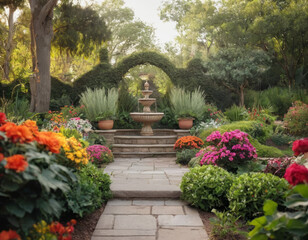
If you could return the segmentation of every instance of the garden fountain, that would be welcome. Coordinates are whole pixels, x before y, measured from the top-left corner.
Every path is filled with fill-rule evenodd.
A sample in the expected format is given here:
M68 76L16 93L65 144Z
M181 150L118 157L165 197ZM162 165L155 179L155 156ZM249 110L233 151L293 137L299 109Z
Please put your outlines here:
M149 98L149 96L154 92L151 90L149 90L148 75L144 74L141 74L140 77L142 80L146 80L145 84L144 85L145 90L142 90L142 94L145 98L139 98L138 100L143 106L143 112L134 112L130 113L130 115L134 121L143 123L143 126L141 130L141 135L144 136L151 136L153 135L153 131L151 125L155 122L157 122L161 120L164 115L164 113L160 112L151 112L150 108L152 104L156 102L156 98Z

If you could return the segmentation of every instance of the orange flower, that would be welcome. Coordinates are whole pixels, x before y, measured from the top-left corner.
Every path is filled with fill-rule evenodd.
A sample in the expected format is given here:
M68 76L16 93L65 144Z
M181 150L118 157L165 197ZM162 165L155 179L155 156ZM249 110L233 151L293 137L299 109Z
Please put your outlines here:
M24 126L17 126L16 124L9 122L0 127L0 131L6 132L6 136L11 139L12 142L15 143L19 142L20 143L26 143L34 141L34 137L32 133L28 127Z
M0 232L0 239L3 240L21 240L21 238L15 231L11 230L7 231L4 231Z
M37 127L36 121L28 120L26 120L23 124L22 122L22 126L24 126L28 127L29 130L35 135L39 132L38 125Z
M51 132L38 132L37 136L36 137L36 141L41 145L45 145L50 152L55 153L60 153L60 149L63 144L63 142L61 138L57 133Z
M16 170L16 172L20 172L24 171L27 167L28 166L28 162L25 159L23 155L16 154L18 155L14 155L10 157L8 157L6 158L7 164L6 163L5 168L9 169Z

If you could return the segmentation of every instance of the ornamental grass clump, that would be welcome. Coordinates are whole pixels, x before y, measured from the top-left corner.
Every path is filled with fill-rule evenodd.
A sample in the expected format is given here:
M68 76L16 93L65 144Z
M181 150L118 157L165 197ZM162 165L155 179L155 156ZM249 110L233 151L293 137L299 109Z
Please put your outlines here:
M191 117L201 118L202 114L204 110L205 101L204 98L204 92L200 90L200 88L196 89L192 92L186 91L185 89L179 88L173 88L171 91L170 99L172 106L173 111L175 114L177 119L178 118L193 118Z
M100 166L105 163L109 163L113 161L113 154L111 150L107 147L102 145L92 145L87 148L88 155L91 162L96 165L99 166Z
M222 136L218 130L214 132L205 139L210 145L203 149L198 153L196 155L197 157L202 156L201 165L211 164L212 165L216 165L226 169L227 170L233 172L237 171L238 167L257 157L256 150L249 141L247 133L242 132L239 130L235 130L230 132L225 132Z
M193 136L186 136L179 138L176 142L173 149L180 151L186 149L200 149L204 144L204 143L199 137Z
M101 120L112 119L116 116L118 97L118 93L116 89L114 88L106 90L105 88L101 88L99 89L97 88L93 90L88 88L86 91L81 94L80 99L80 103L85 106L85 114L88 120L93 122Z

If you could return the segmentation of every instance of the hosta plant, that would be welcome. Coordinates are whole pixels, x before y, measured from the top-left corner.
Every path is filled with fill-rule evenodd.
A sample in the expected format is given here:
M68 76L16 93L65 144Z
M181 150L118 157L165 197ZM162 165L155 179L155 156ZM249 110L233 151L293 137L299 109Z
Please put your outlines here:
M271 239L300 240L304 240L308 239L308 227L307 229L308 215L307 209L308 203L308 184L300 184L295 186L289 194L284 204L287 208L286 211L279 211L277 203L271 200L267 200L263 206L264 216L254 219L249 223L255 227L249 234L249 240L257 240L261 239L264 240Z

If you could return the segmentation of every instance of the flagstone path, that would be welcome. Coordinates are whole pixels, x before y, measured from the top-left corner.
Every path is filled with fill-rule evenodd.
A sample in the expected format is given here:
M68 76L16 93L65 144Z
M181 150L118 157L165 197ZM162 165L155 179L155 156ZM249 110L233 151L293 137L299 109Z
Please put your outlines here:
M112 180L111 189L114 195L114 199L108 201L106 207L97 224L91 240L197 240L206 240L209 239L197 210L190 207L184 202L179 199L181 191L179 187L183 174L189 170L175 163L175 158L130 158L126 159L118 157L115 161L107 166L104 172L109 174Z

